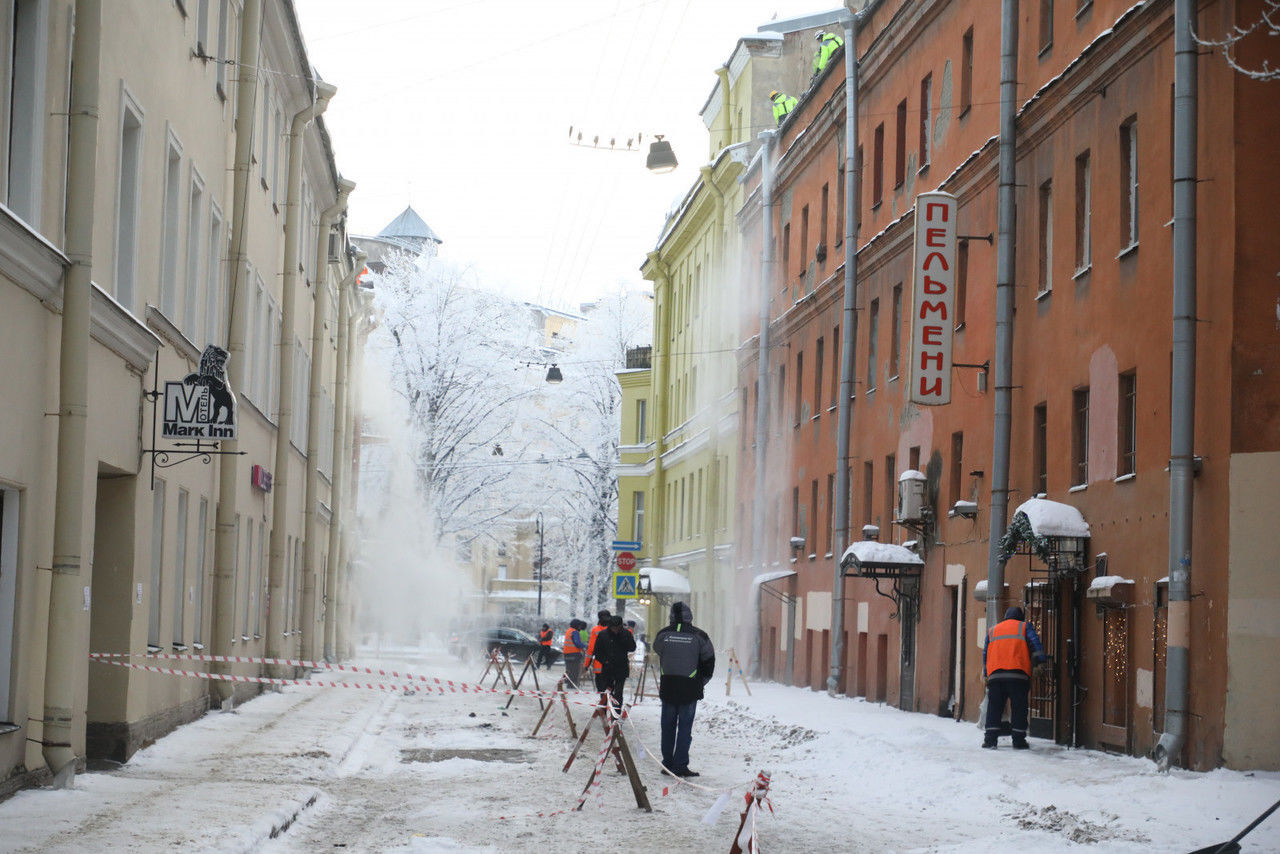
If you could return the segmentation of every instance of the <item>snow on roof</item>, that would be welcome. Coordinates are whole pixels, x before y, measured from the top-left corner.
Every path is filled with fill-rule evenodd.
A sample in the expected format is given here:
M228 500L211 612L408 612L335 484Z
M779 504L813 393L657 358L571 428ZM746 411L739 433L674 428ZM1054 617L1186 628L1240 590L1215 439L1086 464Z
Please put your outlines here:
M923 566L924 562L918 555L906 548L899 545L868 540L854 542L848 547L841 559L842 566L854 561L860 566L871 565L885 566L890 565L902 565Z
M640 575L650 577L650 590L655 593L674 594L688 594L692 591L688 579L676 571L664 568L651 566L639 569Z
M379 232L377 236L384 238L415 238L431 240L438 243L443 242L409 205L390 223Z
M1073 537L1086 538L1090 537L1090 528L1078 509L1070 505L1045 499L1035 498L1026 501L1015 510L1014 517L1020 512L1026 516L1032 531L1038 537Z
M763 573L754 577L752 584L755 586L763 584L783 578L794 576L798 574L795 570L782 570Z

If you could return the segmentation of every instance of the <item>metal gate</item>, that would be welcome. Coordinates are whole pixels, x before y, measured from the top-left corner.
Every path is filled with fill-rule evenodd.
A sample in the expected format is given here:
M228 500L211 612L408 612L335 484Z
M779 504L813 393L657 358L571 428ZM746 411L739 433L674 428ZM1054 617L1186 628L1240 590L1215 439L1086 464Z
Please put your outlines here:
M1056 714L1058 707L1058 662L1063 660L1060 650L1062 610L1060 606L1058 575L1046 567L1040 568L1032 566L1031 579L1026 592L1026 617L1039 633L1045 652L1054 662L1053 666L1032 677L1029 701L1029 734L1034 737L1054 739L1056 735Z

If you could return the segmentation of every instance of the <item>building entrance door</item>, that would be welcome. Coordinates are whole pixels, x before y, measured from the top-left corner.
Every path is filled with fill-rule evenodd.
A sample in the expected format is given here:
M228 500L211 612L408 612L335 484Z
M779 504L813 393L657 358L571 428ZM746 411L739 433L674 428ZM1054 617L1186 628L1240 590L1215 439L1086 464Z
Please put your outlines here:
M1026 589L1026 617L1039 633L1046 653L1056 662L1063 660L1059 649L1062 633L1060 629L1061 612L1057 577L1051 572L1037 573L1033 569L1031 582ZM1056 665L1032 676L1029 703L1029 734L1034 737L1054 739L1056 735L1056 714L1058 703L1058 669Z

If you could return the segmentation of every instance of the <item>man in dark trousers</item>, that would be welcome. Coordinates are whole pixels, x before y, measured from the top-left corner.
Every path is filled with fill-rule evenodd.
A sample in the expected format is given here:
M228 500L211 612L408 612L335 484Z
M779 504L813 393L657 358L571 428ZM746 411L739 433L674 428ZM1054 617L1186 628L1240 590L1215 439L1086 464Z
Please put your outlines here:
M1027 621L1022 608L1015 606L1007 610L1002 621L988 630L983 652L987 690L987 702L983 748L996 749L1006 702L1010 704L1013 749L1027 749L1028 703L1032 670L1046 664L1047 658L1035 628Z
M571 686L577 689L581 674L583 656L586 647L579 631L586 628L586 623L574 617L566 631L563 643L565 674Z
M619 710L623 701L625 680L629 677L630 655L636 648L634 636L625 629L621 616L610 616L607 628L598 633L595 642L595 659L600 668L596 678L596 687L601 693L610 692Z
M706 632L692 624L692 610L686 603L677 602L672 607L669 625L658 632L653 641L653 648L659 658L660 667L661 733L662 765L672 774L682 777L697 777L698 773L689 769L689 750L691 742L691 728L695 716L697 701L703 698L705 685L712 679L715 667L714 648Z
M551 656L554 633L549 624L544 622L539 633L539 641L540 647L535 667L539 666L550 669L551 665Z

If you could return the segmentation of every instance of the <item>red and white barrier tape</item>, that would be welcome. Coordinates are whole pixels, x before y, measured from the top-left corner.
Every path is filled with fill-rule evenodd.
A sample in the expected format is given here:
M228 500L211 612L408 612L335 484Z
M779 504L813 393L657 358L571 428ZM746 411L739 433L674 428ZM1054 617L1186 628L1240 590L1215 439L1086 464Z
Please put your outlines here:
M767 797L771 781L768 771L760 771L752 787L745 795L745 804L741 823L732 850L734 852L741 851L747 854L759 854L759 842L757 834L757 819L761 811L762 804L768 806L772 815L773 812L772 802Z
M343 665L331 665L327 662L312 662L281 658L252 658L237 656L188 656L176 653L90 653L91 661L171 676L182 676L228 682L248 682L259 685L305 685L314 688L353 688L381 691L401 691L405 693L464 694L494 694L550 700L572 693L568 691L547 691L491 688L432 677ZM152 661L189 661L223 663L235 663L239 665L279 665L358 673L366 673L406 680L400 684L385 684L378 682L337 681L308 679L282 679L272 676L239 676L232 673L216 673L137 664L124 658L146 658ZM577 700L565 700L580 705L595 705ZM571 691L578 695L588 691Z
M376 690L394 690L408 689L439 693L492 694L524 696L549 700L564 695L597 693L582 690L572 691L552 691L486 688L482 686L414 674L349 665L341 665L315 661L251 657L166 653L90 653L90 660L163 674L218 680L278 685L301 685L325 687L366 688ZM149 660L171 660L213 663L256 664L300 667L312 669L378 675L387 678L405 680L408 684L388 686L375 683L330 682L314 680L240 676L181 670L144 665L118 660L129 658L143 658ZM595 705L577 700L570 700L576 704Z

